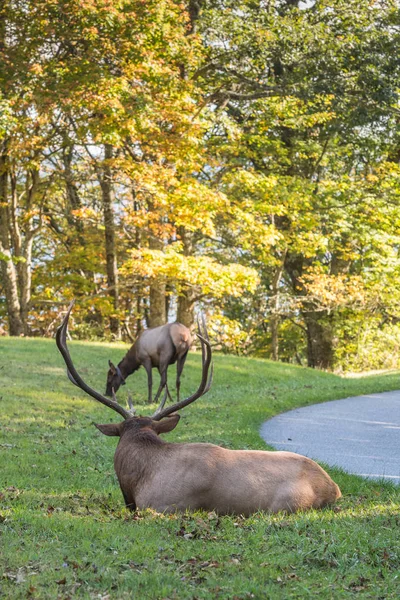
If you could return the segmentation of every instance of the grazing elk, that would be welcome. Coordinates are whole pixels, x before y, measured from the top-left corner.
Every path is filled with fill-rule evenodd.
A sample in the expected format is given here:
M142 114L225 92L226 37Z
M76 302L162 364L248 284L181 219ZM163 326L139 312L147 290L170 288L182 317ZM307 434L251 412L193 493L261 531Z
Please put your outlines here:
M118 412L125 419L121 423L96 425L100 431L106 435L120 437L114 459L115 469L126 505L132 510L150 508L160 512L170 512L201 509L214 510L220 514L239 514L248 515L258 510L292 512L300 509L319 508L334 502L341 496L339 488L319 465L309 458L289 452L277 451L230 450L208 443L169 443L162 440L158 435L173 430L181 418L174 412L188 405L208 392L212 382L211 350L205 327L202 335L198 334L202 347L202 376L199 388L193 395L164 409L161 404L151 417L132 416L134 411L128 411L117 403L114 393L112 400L103 396L89 387L79 376L70 357L66 342L66 334L72 305L57 332L57 344L66 364L71 381L97 400Z
M170 396L167 383L167 370L169 365L177 363L176 389L178 402L180 398L180 379L187 355L192 342L192 338L189 329L180 323L171 323L143 331L121 361L115 366L110 360L106 388L106 396L112 397L113 391L117 392L120 386L125 384L125 379L142 366L146 369L148 380L148 402L152 403L152 368L158 367L161 379L159 387L154 401L156 402L165 387L165 397Z

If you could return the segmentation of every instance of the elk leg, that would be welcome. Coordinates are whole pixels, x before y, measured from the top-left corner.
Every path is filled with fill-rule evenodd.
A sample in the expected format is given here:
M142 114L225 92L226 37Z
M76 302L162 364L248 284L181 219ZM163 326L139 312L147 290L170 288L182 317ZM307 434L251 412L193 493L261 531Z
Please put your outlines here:
M164 389L166 385L165 382L161 382L155 397L154 400L154 402L157 402L163 389Z
M130 503L130 499L126 493L121 489L124 499L126 508L127 508L132 511L135 511L137 507L135 501L131 502Z
M166 392L171 402L173 402L173 400L169 391L168 385L166 382Z
M163 389L166 387L167 383L167 372L168 364L160 364L159 369L160 374L161 378L159 387L157 393L155 397L154 402L157 402L160 395Z

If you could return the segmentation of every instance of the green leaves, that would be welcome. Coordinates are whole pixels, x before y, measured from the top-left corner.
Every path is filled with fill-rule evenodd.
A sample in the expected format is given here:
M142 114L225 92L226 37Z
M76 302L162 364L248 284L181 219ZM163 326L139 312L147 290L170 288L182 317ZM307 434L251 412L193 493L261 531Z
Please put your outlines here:
M182 6L172 0L67 1L63 3L28 0L5 12L0 31L2 62L0 66L0 139L7 140L7 213L11 216L3 237L11 242L11 256L22 261L25 247L32 248L32 258L18 263L19 279L30 282L29 267L33 264L33 303L31 316L46 332L54 317L48 303L76 296L93 309L89 321L100 335L104 332L103 317L112 313L106 282L105 226L101 206L101 180L106 170L112 201L109 218L113 229L120 276L118 317L140 323L149 312L150 289L165 289L166 304L184 299L191 312L197 299L205 298L225 347L238 348L239 342L267 353L280 341L286 360L310 360L325 336L330 338L340 358L344 336L356 335L361 315L374 329L388 314L397 316L400 284L398 247L400 230L398 101L400 74L397 2L361 3L356 0L319 0L309 5L292 2L259 3L227 0ZM104 160L103 144L113 146L110 158ZM321 332L319 341L310 329Z

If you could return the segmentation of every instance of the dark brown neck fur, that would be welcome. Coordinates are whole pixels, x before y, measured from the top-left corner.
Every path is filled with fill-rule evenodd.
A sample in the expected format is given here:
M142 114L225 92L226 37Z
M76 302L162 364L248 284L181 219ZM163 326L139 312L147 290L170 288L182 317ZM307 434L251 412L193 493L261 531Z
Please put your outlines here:
M136 354L136 349L135 344L127 353L123 359L122 359L118 365L124 378L124 379L140 368L141 364L137 359Z
M159 460L163 455L169 443L163 440L149 427L138 428L133 422L126 421L114 458L114 465L126 505L130 510L135 510L136 506L136 502L135 498L138 489L145 485L151 476Z

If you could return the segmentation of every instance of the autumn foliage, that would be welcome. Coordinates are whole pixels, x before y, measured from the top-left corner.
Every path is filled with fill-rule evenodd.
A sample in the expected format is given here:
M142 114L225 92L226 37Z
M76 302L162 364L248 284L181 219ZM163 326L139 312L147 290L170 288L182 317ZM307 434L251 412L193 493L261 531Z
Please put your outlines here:
M58 315L76 297L75 333L83 337L132 339L142 328L177 318L192 328L199 308L207 313L216 348L239 353L257 352L261 355L321 368L372 368L396 366L399 347L400 240L398 98L399 9L396 2L318 1L309 6L292 0L266 3L153 0L0 1L0 325L11 335L53 335Z

